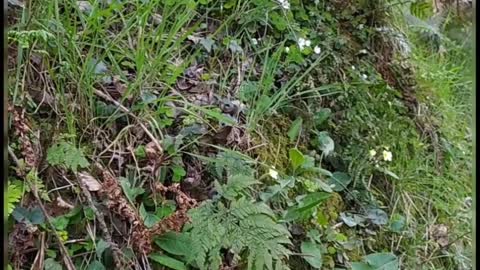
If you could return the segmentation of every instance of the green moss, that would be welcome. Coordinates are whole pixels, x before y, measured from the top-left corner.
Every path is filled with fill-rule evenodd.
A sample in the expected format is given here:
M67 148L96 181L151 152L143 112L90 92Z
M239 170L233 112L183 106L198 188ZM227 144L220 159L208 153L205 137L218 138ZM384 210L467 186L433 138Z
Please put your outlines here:
M317 215L317 222L319 222L319 225L326 225L335 222L338 218L340 212L342 212L345 206L341 196L337 193L332 193L332 195L324 204L319 207Z

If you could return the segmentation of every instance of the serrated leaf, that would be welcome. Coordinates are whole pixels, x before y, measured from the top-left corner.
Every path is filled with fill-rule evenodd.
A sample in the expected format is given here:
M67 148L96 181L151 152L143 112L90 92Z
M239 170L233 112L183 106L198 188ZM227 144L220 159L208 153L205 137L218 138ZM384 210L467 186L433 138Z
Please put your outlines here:
M337 192L343 191L348 185L351 181L351 178L349 174L342 172L334 172L330 178L329 179L329 185L334 185L332 189Z
M323 131L318 134L318 138L317 138L319 145L320 150L322 151L324 155L328 155L333 152L334 148L334 143L333 139L331 139L327 132Z
M331 110L328 108L322 108L321 110L314 115L314 119L315 127L318 128L329 118L331 114Z
M303 119L301 118L297 118L292 124L288 132L288 136L291 142L295 141L300 133L300 131L302 127Z
M189 242L189 238L184 234L177 233L173 232L168 232L155 239L155 243L161 248L171 254L176 255L183 256L187 255L190 251Z
M270 17L271 21L273 25L277 30L282 31L286 30L287 26L288 26L288 22L285 17L277 12L273 11L275 12L271 12Z
M170 268L176 270L186 270L187 268L184 263L180 261L170 257L163 255L156 254L152 254L148 256L154 261L162 265Z
M81 149L77 148L71 144L66 142L61 142L49 148L47 152L47 162L51 165L55 166L56 165L61 165L65 166L75 172L76 172L78 168L85 168L89 166L89 162L85 157Z
M307 242L302 242L301 246L301 250L304 255L303 257L310 265L316 269L321 269L323 261L322 258L322 253L320 248L319 245L311 241L305 241Z
M305 162L305 158L303 154L297 149L295 148L293 148L289 150L289 158L291 163L294 170L298 168Z
M56 230L61 231L65 230L67 227L69 223L69 219L67 217L63 216L59 216L52 219L52 224L55 228Z

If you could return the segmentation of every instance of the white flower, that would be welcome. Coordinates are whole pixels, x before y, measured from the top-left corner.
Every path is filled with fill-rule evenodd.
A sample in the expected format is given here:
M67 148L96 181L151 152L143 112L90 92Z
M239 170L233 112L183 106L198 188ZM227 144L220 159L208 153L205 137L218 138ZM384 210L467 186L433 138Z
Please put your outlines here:
M278 173L275 169L274 171L274 167L270 169L269 170L269 174L272 178L277 179L278 179Z
M251 41L253 45L257 45L258 44L258 40L256 38L252 38Z
M392 161L392 153L390 151L384 150L383 153L383 159L386 161Z
M281 8L288 9L290 8L290 2L289 4L288 0L278 0L279 4L283 7Z
M311 45L311 41L309 40L307 40L303 38L299 38L297 42L300 49L301 50L302 50L306 47L309 47Z
M356 70L355 66L351 65L353 66L351 66L352 70Z
M366 74L363 74L361 75L362 79L366 80L368 77Z
M371 157L373 157L378 153L373 149L369 151L370 158Z
M314 49L315 54L320 54L321 52L321 48L319 46L315 46Z
M290 49L289 47L286 47L285 50L286 53L289 53Z
M358 24L358 29L361 30L365 27L363 26L365 25L361 24L359 26Z
M359 54L367 54L367 50L365 49L363 49L359 51Z
M302 38L299 38L297 42L300 49L301 50L303 50L305 46L306 42L306 40Z

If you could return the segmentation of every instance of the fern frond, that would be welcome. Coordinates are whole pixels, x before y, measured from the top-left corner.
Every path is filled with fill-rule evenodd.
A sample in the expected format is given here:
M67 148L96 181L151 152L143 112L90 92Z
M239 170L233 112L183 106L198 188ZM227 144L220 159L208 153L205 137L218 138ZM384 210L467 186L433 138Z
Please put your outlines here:
M15 183L16 182L11 182L9 181L5 196L6 206L6 217L9 217L12 212L13 212L15 208L17 203L19 202L23 195L23 188L22 186Z
M230 202L225 206L220 200L204 202L200 207L188 211L192 222L183 233L191 239L191 252L187 257L187 263L193 264L201 269L219 269L222 262L221 250L228 250L237 256L245 253L249 269L273 269L274 263L288 270L284 262L288 257L290 252L287 246L291 244L290 239L290 234L286 227L276 222L274 212L265 204L254 201L245 191L252 185L258 182L254 179L241 175L230 177L226 185L220 186L222 196Z

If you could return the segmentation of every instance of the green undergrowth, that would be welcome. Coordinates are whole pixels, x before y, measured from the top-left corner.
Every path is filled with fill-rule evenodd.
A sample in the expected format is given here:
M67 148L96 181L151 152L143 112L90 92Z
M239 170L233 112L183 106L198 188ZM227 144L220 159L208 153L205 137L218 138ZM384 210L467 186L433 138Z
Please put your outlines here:
M452 13L441 26L424 27L430 15L427 3L405 4L394 1L337 1L205 0L71 1L33 1L17 14L16 23L9 30L9 96L13 107L10 116L10 170L5 207L10 243L9 259L13 268L63 269L70 259L77 269L312 269L467 269L471 264L471 216L468 204L472 191L471 85L469 45L447 34L460 27ZM393 66L400 81L413 78L419 118L411 113L404 89L384 78L386 66ZM106 170L115 177L120 193L103 194ZM439 139L433 141L419 129L418 119L431 124ZM402 66L412 67L409 75ZM169 192L158 188L160 182Z

